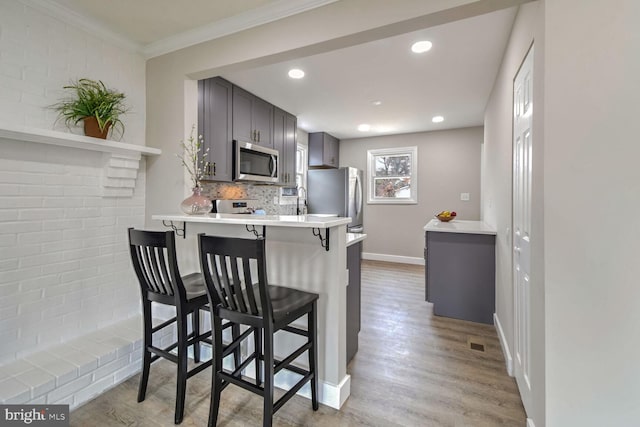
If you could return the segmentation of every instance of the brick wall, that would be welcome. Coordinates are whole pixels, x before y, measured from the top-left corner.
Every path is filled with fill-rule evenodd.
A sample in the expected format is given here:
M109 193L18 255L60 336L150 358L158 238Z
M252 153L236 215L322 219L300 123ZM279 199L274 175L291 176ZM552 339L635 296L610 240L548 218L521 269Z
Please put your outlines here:
M50 16L23 0L2 0L0 4L0 123L68 131L60 121L54 126L57 114L47 107L58 101L64 94L62 87L72 80L84 77L102 81L109 86L125 93L131 112L122 120L127 128L122 141L144 146L145 126L145 61L139 54L118 47ZM71 130L75 133L82 133L81 128Z
M137 314L140 306L138 288L131 268L126 245L126 227L144 227L145 186L144 157L133 181L130 170L103 153L0 139L0 343L0 366ZM110 44L60 21L18 0L0 1L0 126L4 123L35 128L54 129L55 114L46 108L61 97L61 86L73 79L83 77L98 79L126 93L133 112L125 118L126 132L124 141L144 145L145 77L144 60L138 55ZM104 191L123 177L135 183L126 190Z

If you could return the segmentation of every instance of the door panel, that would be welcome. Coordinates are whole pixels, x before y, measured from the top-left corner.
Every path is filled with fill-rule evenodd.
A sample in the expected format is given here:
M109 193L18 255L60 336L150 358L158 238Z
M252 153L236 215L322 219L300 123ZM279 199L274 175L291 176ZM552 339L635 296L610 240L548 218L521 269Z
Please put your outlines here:
M533 135L532 131L533 115L533 46L526 57L514 81L513 134L513 275L514 315L515 377L526 412L529 414L531 410L532 388L530 369L531 348L530 344L531 272L531 203L532 155Z

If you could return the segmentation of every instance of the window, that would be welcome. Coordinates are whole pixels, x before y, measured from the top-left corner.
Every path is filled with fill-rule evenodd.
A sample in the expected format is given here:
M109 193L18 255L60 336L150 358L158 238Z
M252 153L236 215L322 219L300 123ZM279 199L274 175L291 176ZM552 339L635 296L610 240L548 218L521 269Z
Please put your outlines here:
M368 203L373 204L417 204L417 147L405 147L400 148L368 150Z
M307 171L308 166L307 153L307 147L298 143L296 151L296 182L295 187L280 187L280 204L282 205L297 204L298 188L303 187L304 189L300 194L300 200L304 200L307 196L306 193Z

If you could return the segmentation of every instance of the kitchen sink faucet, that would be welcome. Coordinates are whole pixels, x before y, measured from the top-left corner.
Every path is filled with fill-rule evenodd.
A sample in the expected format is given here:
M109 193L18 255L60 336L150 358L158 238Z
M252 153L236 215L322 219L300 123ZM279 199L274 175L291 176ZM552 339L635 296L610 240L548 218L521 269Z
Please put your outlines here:
M300 186L298 187L297 188L297 192L296 211L296 215L300 215L303 214L306 209L307 201L306 203L307 191L304 187ZM304 205L303 212L301 212L300 207L300 192L303 191L305 195L304 200Z

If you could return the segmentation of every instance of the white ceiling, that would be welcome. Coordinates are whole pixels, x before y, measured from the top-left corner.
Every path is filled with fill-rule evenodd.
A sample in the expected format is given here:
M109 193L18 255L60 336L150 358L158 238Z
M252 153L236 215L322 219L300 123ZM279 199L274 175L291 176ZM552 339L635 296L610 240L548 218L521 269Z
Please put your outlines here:
M299 126L306 131L326 131L341 139L387 134L415 132L482 125L485 106L496 76L517 8L512 8L406 34L283 63L228 73L223 76L232 82L297 116ZM183 2L170 0L32 0L58 8L57 12L65 11L88 20L95 31L111 32L114 39L124 40L147 56L162 53L201 41L278 19L335 1L327 0L189 0L189 8ZM429 52L418 55L409 50L413 42L427 39L434 44ZM306 76L301 81L287 78L287 71L293 67L304 69ZM373 130L365 133L357 131L357 126L364 123L370 124ZM433 124L430 119L436 115L445 116L445 122ZM382 101L380 106L373 106L371 101Z

